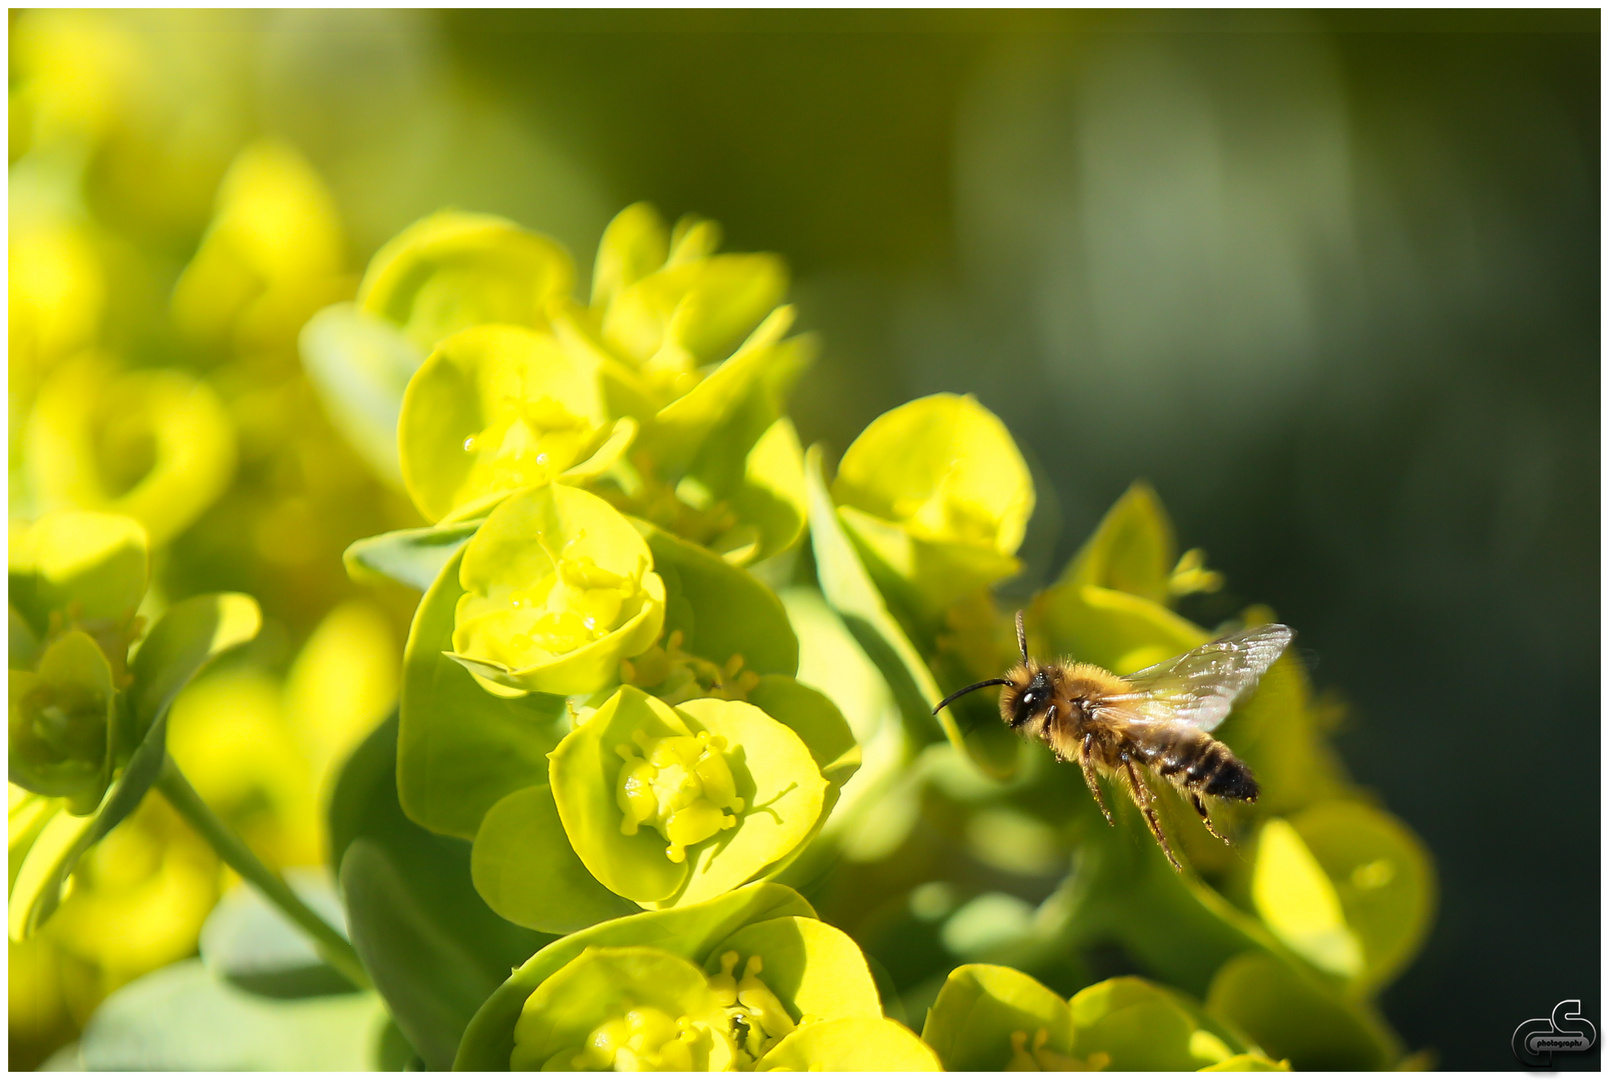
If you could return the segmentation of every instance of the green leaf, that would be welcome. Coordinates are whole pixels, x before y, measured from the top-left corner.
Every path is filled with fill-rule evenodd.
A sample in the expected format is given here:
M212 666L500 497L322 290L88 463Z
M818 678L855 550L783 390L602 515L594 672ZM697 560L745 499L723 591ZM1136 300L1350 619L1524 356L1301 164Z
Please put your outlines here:
M318 312L303 326L298 339L303 367L336 428L380 476L395 487L402 487L397 431L403 395L409 380L427 357L424 351L392 323L359 310L350 303L336 303Z
M1065 1000L1033 978L1012 968L986 964L970 964L955 968L947 978L927 1016L922 1035L949 1071L997 1071L1005 1069L1014 1057L1013 1035L1021 1032L1030 1048L1037 1045L1064 1056L1071 1053L1074 1035L1072 1015ZM1045 1042L1037 1043L1037 1032L1046 1031Z
M548 770L547 756L570 725L564 698L538 694L509 698L486 693L464 667L449 658L457 604L464 591L458 580L462 549L449 559L417 608L405 650L401 696L397 783L403 807L414 821L437 832L473 840L486 811L505 795L545 780Z
M95 817L61 813L46 821L23 857L11 883L8 899L10 940L19 941L33 934L49 917L60 903L62 886L78 859L93 842L90 838L94 830Z
M852 1017L804 1025L779 1041L755 1066L755 1071L899 1072L922 1071L942 1071L941 1065L931 1050L903 1025L886 1018Z
M1333 801L1311 806L1290 818L1290 824L1333 887L1346 925L1361 946L1363 963L1361 989L1371 989L1388 983L1415 956L1428 930L1435 907L1436 885L1432 860L1419 839L1397 819L1375 807L1352 801Z
M569 256L558 244L498 216L443 210L413 224L385 244L372 259L358 290L357 309L395 323L427 354L447 335L480 324L495 323L544 328L548 304L569 294L575 272Z
M354 752L342 770L330 803L331 862L338 867L354 946L401 1030L430 1068L449 1067L466 1023L513 966L551 939L498 918L481 900L471 881L471 847L464 841L427 832L405 816L397 799L397 723L394 717L381 724Z
M422 591L428 590L440 574L442 568L479 529L484 518L467 522L393 531L354 541L342 554L349 577L360 582L367 575L378 575Z
M133 681L130 691L136 733L144 733L166 711L180 691L208 662L225 651L254 639L261 625L261 612L254 598L238 593L218 593L193 597L170 606L141 644L130 665Z
M486 1000L465 1031L454 1069L506 1071L514 1045L514 1026L528 997L542 982L589 947L651 945L702 965L715 946L748 923L794 915L815 917L814 909L792 889L773 883L754 883L699 904L638 914L601 923L555 941L527 960Z
M1402 1056L1398 1040L1366 1004L1348 1002L1314 977L1300 975L1295 969L1268 956L1252 953L1232 958L1216 975L1207 996L1207 1009L1236 1025L1259 1043L1271 1058L1288 1059L1296 1070L1353 1071L1389 1068Z
M1118 811L1120 828L1110 830L1102 824L1079 848L1079 877L1084 881L1083 900L1070 926L1079 941L1095 941L1107 936L1116 939L1143 968L1169 984L1195 994L1204 994L1216 971L1235 954L1261 949L1295 965L1300 963L1257 918L1239 909L1194 875L1175 872L1146 833L1139 814L1126 805Z
M67 813L62 800L32 793L13 785L9 790L8 835L8 896L14 888L19 870L26 856L46 826L58 816Z
M1271 930L1296 952L1319 968L1350 980L1361 975L1364 961L1361 943L1347 925L1335 888L1296 830L1281 818L1267 820L1261 829L1251 881L1251 896L1257 911Z
M806 515L802 451L793 424L784 414L787 394L814 357L816 340L808 335L779 342L774 349L779 355L769 362L743 397L704 439L686 474L677 485L678 494L690 505L724 504L736 520L727 530L707 540L710 547L735 564L747 565L790 548L801 537Z
M166 713L162 713L134 750L127 766L106 794L95 814L86 818L63 813L48 821L30 848L14 875L8 898L10 938L18 941L35 933L59 906L65 882L85 852L134 811L159 775L165 758Z
M476 888L491 909L512 923L549 933L562 934L640 910L637 906L609 891L594 878L572 848L560 821L551 788L545 783L507 795L488 811L474 840L472 871Z
M266 901L254 887L238 883L216 906L201 928L199 945L203 963L216 979L257 995L279 998L301 998L355 992L358 988L321 958L304 931L288 920L279 909ZM294 867L284 870L284 880L304 902L333 927L344 928L345 915L327 870Z
M80 1049L84 1068L99 1071L356 1071L376 1068L386 1014L373 993L354 993L288 1001L251 995L216 979L200 960L185 960L139 979L117 991L97 1008L82 1036Z
M932 706L944 697L929 669L893 617L842 528L822 476L820 447L812 447L806 456L806 473L812 543L820 588L857 642L885 677L909 729L920 734L932 731ZM937 721L946 738L989 775L1003 779L1014 774L1019 751L1018 740L1002 727L984 728L964 738L950 707L938 712Z
M734 654L742 656L745 667L760 674L793 675L797 672L799 645L780 598L754 576L716 556L707 549L674 536L642 520L629 519L646 540L653 559L654 570L663 579L665 591L665 632L682 631L682 650L724 666Z
M1064 571L1057 585L1092 585L1136 595L1161 605L1169 598L1169 581L1178 558L1173 527L1155 491L1143 481L1137 481L1118 499Z

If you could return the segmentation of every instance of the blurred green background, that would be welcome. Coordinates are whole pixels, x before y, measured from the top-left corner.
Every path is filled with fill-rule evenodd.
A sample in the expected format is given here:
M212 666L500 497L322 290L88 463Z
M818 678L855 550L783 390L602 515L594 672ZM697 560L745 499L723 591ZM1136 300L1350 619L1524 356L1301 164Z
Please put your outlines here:
M1443 885L1430 944L1382 1003L1409 1046L1434 1046L1444 1067L1510 1068L1509 1033L1569 996L1600 1017L1598 911L1599 13L517 12L148 12L12 14L12 161L27 162L46 121L18 90L69 63L63 79L136 86L90 166L92 208L110 243L168 258L106 262L107 308L160 305L208 225L219 180L241 147L266 134L299 149L334 194L350 273L402 226L443 205L500 213L562 239L583 264L613 211L639 198L722 221L730 249L780 251L794 268L802 325L823 333L826 350L792 407L802 436L838 454L872 417L920 393L969 391L1004 419L1034 466L1040 498L1017 595L1045 582L1136 476L1154 483L1187 546L1202 546L1233 587L1191 614L1209 624L1256 598L1295 626L1318 683L1350 704L1339 744L1352 771L1428 842ZM331 602L360 595L322 555L243 581L227 499L174 545L190 588L243 588L263 596L284 665ZM254 533L265 548L309 520L330 532L309 554L411 519L390 493L348 494L333 520L304 505ZM132 364L171 363L172 340L140 330L115 343ZM12 224L42 187L12 167ZM387 599L399 634L405 599Z

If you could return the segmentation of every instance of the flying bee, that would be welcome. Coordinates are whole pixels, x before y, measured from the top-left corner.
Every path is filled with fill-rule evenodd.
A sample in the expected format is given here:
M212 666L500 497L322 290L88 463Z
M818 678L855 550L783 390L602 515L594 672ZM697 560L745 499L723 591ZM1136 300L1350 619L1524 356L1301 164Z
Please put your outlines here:
M964 694L993 685L1004 686L999 703L1002 718L1015 732L1044 741L1060 762L1078 761L1086 783L1110 826L1115 823L1098 785L1097 773L1111 777L1126 788L1174 869L1182 870L1158 821L1152 792L1135 767L1146 767L1180 790L1214 837L1229 842L1214 829L1205 798L1217 798L1256 802L1260 789L1249 768L1210 734L1288 646L1294 633L1285 625L1267 624L1239 631L1124 677L1092 664L1069 662L1043 663L1029 657L1021 611L1015 619L1021 661L1002 678L987 679L952 693L934 708L934 714Z

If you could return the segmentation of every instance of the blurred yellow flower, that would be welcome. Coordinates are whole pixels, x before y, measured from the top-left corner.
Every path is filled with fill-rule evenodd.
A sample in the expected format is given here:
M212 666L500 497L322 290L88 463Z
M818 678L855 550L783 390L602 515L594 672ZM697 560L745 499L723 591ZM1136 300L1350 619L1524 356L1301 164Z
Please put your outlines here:
M261 140L239 153L219 188L216 212L198 251L176 283L172 300L173 320L180 331L206 346L236 345L241 351L290 346L303 323L316 310L351 288L342 278L344 240L334 200L320 177L292 147L274 140Z
M75 507L124 514L142 523L158 546L182 531L224 491L235 468L235 435L217 395L203 383L175 370L138 370L117 374L101 356L84 354L61 366L41 388L24 437L27 473L42 508Z

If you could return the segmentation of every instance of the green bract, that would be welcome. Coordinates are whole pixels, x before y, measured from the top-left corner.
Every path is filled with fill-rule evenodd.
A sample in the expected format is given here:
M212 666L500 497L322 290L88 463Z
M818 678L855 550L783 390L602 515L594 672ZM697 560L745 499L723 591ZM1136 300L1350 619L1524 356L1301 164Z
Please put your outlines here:
M1173 1070L1223 1067L1240 1055L1268 1067L1259 1050L1222 1021L1215 1019L1182 995L1134 976L1111 979L1085 988L1067 1002L1033 978L1012 969L990 965L967 965L953 970L929 1013L923 1035L949 1070L1065 1071L1070 1070Z
M398 429L402 475L411 497L427 517L436 521L459 508L497 494L553 481L598 449L610 429L595 364L563 352L551 336L512 326L484 325L445 338L409 382L403 400ZM628 420L621 438L613 441L599 468L619 457L634 428Z
M9 548L10 603L43 629L51 611L71 612L74 619L129 621L145 592L148 574L148 540L145 530L132 518L89 511L62 511L46 514L30 526L13 524Z
M485 812L475 837L472 862L475 885L491 908L514 923L549 932L574 931L639 907L674 907L699 902L756 877L779 873L820 829L843 783L858 766L858 749L842 717L825 697L783 675L767 675L750 692L772 714L746 702L704 698L673 706L627 685L590 713L550 754L549 782L512 791Z
M255 636L261 620L255 601L238 594L203 595L175 603L158 619L131 660L129 653L145 621L136 616L148 575L146 531L135 520L115 515L75 511L47 514L34 524L12 522L9 549L11 668L9 675L8 767L13 793L8 902L11 937L16 941L35 933L54 912L81 857L138 806L166 760L165 715L175 696L210 658Z
M1090 584L1138 595L1159 603L1190 592L1211 592L1221 586L1221 576L1204 568L1202 551L1195 548L1179 557L1173 527L1155 491L1143 481L1134 483L1106 514L1093 535L1068 564L1061 581Z
M699 698L674 708L626 686L552 752L550 774L558 814L578 856L595 878L614 892L644 905L696 902L736 887L792 853L817 825L827 784L804 742L791 730L748 703Z
M1358 802L1334 801L1312 805L1287 821L1275 818L1264 823L1250 877L1251 898L1257 910L1274 934L1315 966L1363 987L1375 987L1397 972L1404 958L1416 949L1426 931L1435 891L1430 863L1416 838L1390 815Z
M875 419L845 451L832 492L841 516L870 561L875 576L904 591L924 610L939 611L964 594L1012 575L1019 565L1015 557L1035 502L1029 471L1004 425L970 395L937 394L905 404Z
M567 253L553 241L496 216L446 210L419 221L388 242L373 258L358 291L358 308L401 326L421 349L429 353L441 339L454 332L484 323L502 323L541 328L547 325L547 305L569 293L575 271Z
M701 903L604 922L546 947L521 968L491 997L466 1032L456 1067L461 1068L826 1070L931 1070L939 1067L931 1052L906 1029L883 1017L880 999L863 955L848 935L816 919L807 904L788 888L763 884L748 886Z
M68 797L71 810L82 815L96 807L111 778L111 755L116 719L116 706L112 667L91 636L76 630L63 634L46 649L35 672L11 671L9 677L10 714L8 763L11 780L30 790L47 795Z
M1019 1055L1030 1054L1034 1069L1068 1065L1074 1038L1072 1016L1065 1000L1031 977L1011 968L985 964L970 964L952 970L928 1014L922 1035L949 1071L999 1071L1012 1066Z
M564 485L548 485L523 492L499 504L465 548L459 572L464 594L458 601L452 640L454 657L492 692L584 694L605 688L617 679L620 661L640 654L658 638L664 619L665 584L652 569L652 556L640 535L622 515L596 496Z
M1289 1060L1296 1069L1371 1070L1390 1068L1398 1063L1403 1053L1394 1036L1367 1003L1346 1001L1320 980L1304 974L1265 955L1250 953L1233 958L1218 971L1205 998L1209 1009L1238 1026L1265 1047L1271 1056Z
M701 380L697 368L716 359L748 335L781 300L787 289L787 274L781 259L771 254L713 254L720 241L719 227L709 221L686 217L670 236L652 208L638 203L622 212L606 231L601 242L594 285L593 308L604 342L634 364L661 402L678 399Z
M612 476L611 498L630 511L680 536L708 545L735 563L747 563L785 549L797 540L804 521L800 447L782 411L785 395L812 355L809 338L784 338L793 320L793 309L779 306L788 279L781 260L771 255L715 255L718 233L714 223L687 218L670 234L652 207L639 203L623 211L609 227L599 248L591 306L554 313L554 332L567 351L596 360L613 412L636 418L643 427L629 467Z

